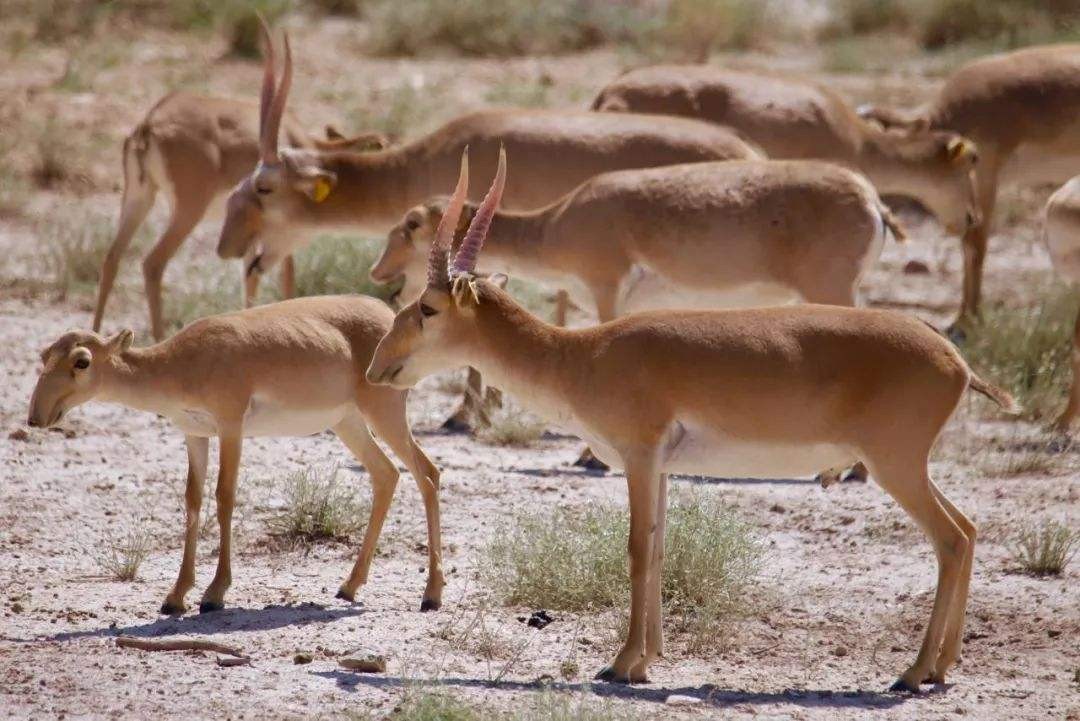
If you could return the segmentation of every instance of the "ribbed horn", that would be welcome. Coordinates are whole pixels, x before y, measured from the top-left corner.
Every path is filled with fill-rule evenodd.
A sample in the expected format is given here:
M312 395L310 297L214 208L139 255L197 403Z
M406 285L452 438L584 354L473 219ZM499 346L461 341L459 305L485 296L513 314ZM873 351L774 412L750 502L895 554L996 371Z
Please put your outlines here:
M495 213L500 203L506 180L506 157L505 148L501 146L497 170L492 185L474 215L467 231L455 256L450 269L451 276L474 272L477 259L488 232Z
M261 13L257 13L265 46L264 57L264 70L260 101L259 135L261 153L265 143L266 133L266 120L274 97L275 75L274 67L275 57L273 43L269 26Z
M283 33L284 41L284 62L283 75L277 90L274 94L271 105L265 120L264 132L261 137L262 158L264 162L278 162L278 143L280 126L291 84L293 72L290 43L287 33Z
M454 235L467 197L469 180L468 158L470 153L466 145L462 155L458 182L438 226L430 249L428 279L429 287L446 290L449 286L448 258Z

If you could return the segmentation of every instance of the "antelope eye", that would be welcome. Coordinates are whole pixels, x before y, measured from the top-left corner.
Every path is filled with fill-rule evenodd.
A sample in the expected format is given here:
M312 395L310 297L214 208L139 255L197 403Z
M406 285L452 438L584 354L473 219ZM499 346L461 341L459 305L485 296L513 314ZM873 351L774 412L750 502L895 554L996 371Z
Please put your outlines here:
M438 311L425 304L421 303L419 307L421 314L425 317L430 317L438 313Z
M84 357L80 357L75 360L74 364L74 368L79 369L84 369L88 368L90 364L90 360Z
M258 187L258 185L255 189L258 194L263 195L267 195L271 193L272 189L264 187Z
M406 229L410 232L416 231L415 230L420 227L420 223L417 219L411 218L406 221Z

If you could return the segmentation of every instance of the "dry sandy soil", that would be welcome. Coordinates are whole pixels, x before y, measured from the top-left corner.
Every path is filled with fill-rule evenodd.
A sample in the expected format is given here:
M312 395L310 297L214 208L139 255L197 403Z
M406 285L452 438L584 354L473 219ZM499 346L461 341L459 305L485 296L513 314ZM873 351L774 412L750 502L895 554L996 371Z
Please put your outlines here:
M185 455L181 436L158 417L93 403L71 413L61 432L22 429L41 349L69 327L89 327L88 294L79 291L58 299L43 276L38 220L51 214L111 216L118 206L120 138L162 91L176 84L234 94L253 94L259 83L257 65L216 60L221 48L193 38L120 35L84 50L117 55L82 89L57 88L66 58L63 51L31 49L0 70L0 119L26 134L52 116L81 151L75 179L52 191L33 191L21 216L0 220L0 359L0 715L13 717L302 718L390 712L412 681L436 679L471 703L513 709L537 693L545 676L559 689L579 690L613 652L615 616L554 612L557 621L538 631L517 620L532 610L495 604L476 576L476 555L498 525L518 509L626 501L622 474L592 475L570 467L580 442L551 433L529 449L496 447L436 430L455 400L430 379L412 395L410 411L420 442L444 472L442 497L446 566L450 573L442 611L419 613L425 563L423 514L418 492L404 475L369 582L354 605L332 598L358 546L355 542L282 550L269 543L266 520L278 502L271 481L308 465L345 464L352 482L366 488L365 476L333 436L250 440L245 449L232 587L225 612L169 619L156 615L179 564ZM882 692L915 655L936 582L933 554L919 532L874 484L847 483L824 490L811 480L762 481L679 478L675 487L698 487L735 505L763 531L769 550L749 617L736 619L712 652L687 653L678 635L644 687L592 686L591 691L642 717L1080 719L1080 611L1077 563L1059 578L1036 579L1016 572L1009 544L1021 524L1049 517L1078 524L1080 453L1063 451L1050 469L997 478L988 469L1023 444L1024 435L974 400L963 407L932 467L944 491L980 525L963 660L945 686L911 698ZM294 33L298 70L294 105L317 127L323 119L350 123L337 105L373 103L404 83L433 95L412 125L423 129L454 113L491 102L490 88L552 79L548 103L582 105L624 62L616 53L510 61L374 61L358 57L346 26L298 24ZM865 291L871 302L905 308L937 322L947 319L959 291L957 243L909 215L916 236L907 246L890 245ZM988 270L988 297L1014 300L1049 281L1048 261L1034 240L1037 193L1017 196L1022 217L994 239ZM218 668L212 655L148 653L115 647L116 635L202 637L239 646L254 659L250 667ZM113 582L94 564L95 549L134 523L153 532L153 547L135 582ZM827 77L857 99L925 97L936 81L920 79L917 62L886 75ZM170 275L174 288L200 269L218 268L210 222L183 251ZM132 260L107 325L146 328ZM817 72L818 56L804 51L717 60ZM358 647L386 655L387 674L361 675L339 669L335 657ZM195 600L214 570L216 530L201 540ZM576 661L582 678L562 681L560 665ZM928 275L901 273L911 259L926 262ZM480 624L486 629L483 645L461 633ZM293 665L296 651L312 652L311 664Z

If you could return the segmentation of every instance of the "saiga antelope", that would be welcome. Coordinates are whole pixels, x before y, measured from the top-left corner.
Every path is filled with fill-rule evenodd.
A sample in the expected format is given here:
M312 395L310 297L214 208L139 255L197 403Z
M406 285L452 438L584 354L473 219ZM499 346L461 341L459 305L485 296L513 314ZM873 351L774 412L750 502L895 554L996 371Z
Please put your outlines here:
M940 683L960 654L976 528L940 491L929 475L928 457L942 429L969 386L1013 412L1016 404L1008 394L976 377L950 342L923 322L898 312L819 305L788 306L735 310L646 312L584 329L560 329L529 314L497 285L474 274L478 255L498 205L505 180L505 159L501 157L494 183L475 214L451 264L448 259L449 242L463 205L468 178L464 169L432 246L427 286L419 298L397 314L391 330L377 348L367 373L368 381L405 389L432 373L468 364L548 417L567 425L588 440L601 459L626 469L630 514L629 554L631 589L629 632L621 650L598 678L628 682L646 681L649 664L663 653L660 588L668 473L787 478L864 459L876 479L926 533L938 557L939 575L932 614L917 658L892 688L913 691L926 679Z
M671 308L721 308L801 302L855 305L860 280L879 257L887 226L899 238L903 233L870 184L858 174L832 164L810 161L729 161L616 171L593 177L551 205L531 212L497 211L486 239L483 271L513 274L569 290L579 306L594 309L601 323L636 310ZM370 272L374 279L406 277L401 297L413 299L423 290L427 260L435 230L445 210L446 198L437 198L410 209L388 236L387 247ZM476 203L466 203L459 227L476 213ZM587 452L577 465L602 468ZM470 373L469 396L478 393L478 376ZM828 470L822 477L825 484L835 481L839 474Z
M981 222L973 225L964 235L964 287L959 322L979 312L983 267L999 185L1007 183L1061 184L1080 171L1080 44L1033 47L974 60L952 73L934 100L924 107L909 113L867 106L859 110L866 117L889 127L896 126L917 134L928 128L959 132L974 141L980 152L976 171L977 197Z
M529 182L511 182L506 191L507 206L519 209L535 208L553 201L593 175L611 170L658 166L687 162L762 158L761 154L728 129L700 121L631 114L607 117L588 112L529 110L485 110L458 117L427 136L380 152L358 153L279 148L278 131L293 76L291 51L285 35L283 74L276 88L272 53L267 54L260 106L266 119L260 138L260 164L230 195L217 251L222 258L250 256L247 273L249 288L316 228L345 226L380 231L393 226L408 209L453 184L462 150L469 145L474 158L493 168L501 142L531 174ZM462 407L451 420L467 417L471 409Z
M1080 283L1080 175L1065 184L1050 197L1045 208L1044 221L1044 239L1056 272L1066 281L1074 285ZM1078 313L1073 337L1072 364L1073 378L1067 406L1054 424L1059 430L1068 432L1080 413L1080 313Z
M186 92L173 92L159 100L125 140L123 147L124 190L117 233L103 261L92 328L99 331L122 256L152 207L159 191L164 192L170 206L170 219L164 233L143 260L143 273L153 338L161 340L165 333L162 305L162 280L166 265L198 223L224 194L250 173L258 158L258 132L255 104L249 101L205 96ZM387 143L379 133L367 133L346 139L328 125L325 140L308 135L292 117L285 118L285 134L290 147L328 151L362 145L382 147ZM283 296L292 297L295 293L293 264L290 256L283 264L281 276Z
M880 193L914 197L933 213L949 233L961 234L976 220L973 176L976 153L973 144L954 132L927 130L917 133L891 132L863 119L840 94L820 84L788 74L759 71L739 71L699 65L660 65L629 71L603 88L594 100L593 109L603 111L660 113L704 119L732 128L761 147L771 159L823 159L864 173Z
M352 601L359 586L367 581L368 569L398 480L398 471L372 438L372 432L385 441L414 477L423 496L428 528L428 577L421 610L438 609L443 588L438 497L439 472L412 438L406 417L406 392L369 384L363 375L379 339L389 330L394 314L378 300L357 296L327 296L291 300L197 320L163 342L144 348L132 348L133 332L125 330L109 339L85 330L66 333L42 352L43 368L31 397L28 426L53 427L73 408L95 398L166 416L185 434L188 458L184 552L178 578L160 610L165 614L181 613L185 608L184 597L195 581L195 555L210 436L220 439L220 464L216 492L220 542L217 569L199 604L200 612L221 609L231 580L231 522L243 438L253 436L304 436L331 428L371 475L374 500L358 559L336 596Z

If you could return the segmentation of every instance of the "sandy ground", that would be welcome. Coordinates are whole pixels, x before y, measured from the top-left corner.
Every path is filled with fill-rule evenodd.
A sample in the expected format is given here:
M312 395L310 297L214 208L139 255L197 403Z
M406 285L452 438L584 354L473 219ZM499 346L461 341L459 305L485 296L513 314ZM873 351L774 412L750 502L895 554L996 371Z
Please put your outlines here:
M358 486L366 487L365 474L329 433L303 439L254 439L245 443L231 590L223 613L164 618L156 613L179 568L185 458L181 436L159 417L94 403L71 413L60 431L22 430L40 350L67 328L90 326L85 293L58 300L35 285L34 218L55 208L111 215L118 204L115 156L123 133L175 74L205 59L193 44L161 38L124 51L145 56L149 82L126 85L114 96L28 91L58 72L55 52L19 61L26 73L0 72L5 118L22 112L80 118L104 148L87 157L85 186L33 196L30 216L0 221L0 253L7 259L0 303L0 715L16 718L303 718L392 711L411 682L436 679L471 703L518 707L547 683L570 691L585 688L645 718L890 719L1080 719L1080 609L1076 563L1060 578L1035 579L1016 572L1008 544L1020 524L1046 517L1078 524L1080 453L1068 450L1052 473L989 478L966 456L942 450L932 469L943 490L980 525L964 655L946 686L910 698L882 692L914 657L927 619L935 580L933 553L918 531L874 484L843 484L824 490L808 478L772 482L676 478L675 488L694 487L733 503L762 530L769 548L752 615L735 620L712 652L686 652L684 639L669 637L669 655L653 667L650 684L630 688L586 683L615 649L616 616L554 612L557 621L538 631L518 620L534 609L499 606L476 576L476 556L495 529L518 509L626 501L622 474L592 475L569 466L581 443L553 432L531 448L501 448L436 430L456 401L431 379L412 394L410 412L420 442L443 471L443 528L448 582L442 611L419 613L426 559L422 505L412 481L404 474L369 581L353 605L333 598L359 544L335 543L285 550L269 542L266 521L278 502L271 483L293 469L341 463ZM615 54L498 63L370 61L361 77L345 73L344 30L332 24L327 29L297 28L298 97L321 109L335 104L329 86L363 94L403 78L445 78L453 101L440 115L486 103L484 89L508 77L552 76L556 104L581 100L621 66ZM872 303L910 309L935 322L948 319L959 292L959 253L933 226L908 217L917 237L905 247L891 245L864 291ZM988 266L988 296L1010 300L1049 280L1047 260L1035 242L1034 223L1024 222L995 237ZM147 653L116 648L113 636L200 636L239 646L254 659L250 667L222 668L206 653ZM95 549L132 524L153 530L153 550L133 583L109 580L94 562ZM990 455L1009 450L987 440L1009 433L985 406L971 402L949 432ZM902 72L894 76L831 78L859 99L912 91ZM109 326L146 327L134 269L129 269ZM386 655L388 673L368 676L340 670L335 658L357 648ZM213 264L213 227L209 223L182 252L176 265L196 269ZM213 90L240 93L257 87L257 66L219 67ZM201 539L194 602L214 571L216 529ZM924 261L931 273L905 276L900 269L911 259ZM561 679L563 661L577 662L581 678ZM776 66L812 65L812 59L782 57ZM293 664L298 650L314 654L310 665Z

